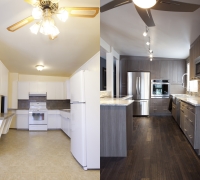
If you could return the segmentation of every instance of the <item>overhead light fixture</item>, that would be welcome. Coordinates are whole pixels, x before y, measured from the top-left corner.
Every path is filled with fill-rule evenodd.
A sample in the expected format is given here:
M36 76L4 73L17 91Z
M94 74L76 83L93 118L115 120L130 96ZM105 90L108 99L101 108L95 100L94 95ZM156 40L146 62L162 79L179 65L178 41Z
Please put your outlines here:
M150 53L149 57L152 58L153 58L153 53Z
M44 68L44 66L42 65L36 65L36 69L39 71L42 71Z
M154 60L152 59L154 58L150 58L150 61Z
M149 49L149 53L153 53L153 50Z
M149 38L148 42L146 42L146 45L150 46L150 35Z
M68 18L69 15L67 14L69 14L67 10L64 9L66 8L60 8L57 14L57 16L59 19L60 20L63 22L65 22Z
M133 0L134 4L136 4L138 7L146 9L153 7L156 3L156 0Z
M32 14L32 15L34 19L38 19L42 18L43 14L43 10L39 7L35 7L34 9L33 7Z
M144 37L146 37L148 33L149 30L147 26L146 25L146 29L144 33L143 34Z

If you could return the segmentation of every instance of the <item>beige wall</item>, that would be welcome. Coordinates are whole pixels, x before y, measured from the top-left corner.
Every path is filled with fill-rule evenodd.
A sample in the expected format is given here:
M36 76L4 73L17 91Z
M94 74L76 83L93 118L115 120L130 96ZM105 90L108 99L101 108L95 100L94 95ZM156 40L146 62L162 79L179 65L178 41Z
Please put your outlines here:
M49 81L47 82L52 81L54 82L63 81L63 82L70 78L66 77L62 77L54 76L45 76L31 75L19 74L18 79L18 81Z

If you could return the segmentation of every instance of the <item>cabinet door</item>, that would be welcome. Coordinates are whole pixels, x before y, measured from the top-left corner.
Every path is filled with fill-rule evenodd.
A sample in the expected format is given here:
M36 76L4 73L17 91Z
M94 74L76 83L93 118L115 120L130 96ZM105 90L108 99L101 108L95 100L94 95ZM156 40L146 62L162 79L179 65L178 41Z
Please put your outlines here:
M1 65L1 94L5 96L9 95L8 94L8 71L6 67L5 67L3 63Z
M142 71L150 71L150 61L148 60L142 60L140 61L139 62L139 70Z
M67 99L70 99L70 80L67 80Z
M18 99L29 99L29 82L18 82Z
M28 116L28 114L19 114L15 117L17 117L16 121L17 121L16 125L17 123L17 129L29 129Z
M151 79L160 79L160 61L155 60L155 61L150 62L151 75Z
M120 95L127 95L127 60L120 60Z
M184 117L185 119L184 109L181 108L180 111L180 127L184 132Z
M127 71L131 71L129 72L135 71L139 71L140 70L139 65L139 60L127 60ZM125 63L124 61L123 63Z
M56 90L55 83L54 82L47 82L46 84L47 98L49 100L55 100L56 99L56 95L55 88Z
M160 78L163 79L169 79L169 61L166 61L164 60L160 62Z
M194 59L195 61L194 56L194 45L190 50L190 58L189 56L190 62L190 80L192 80L195 76L195 66Z
M64 83L62 82L55 82L55 88L56 86L55 91L56 95L56 99L61 100L65 99L64 98Z
M33 94L36 93L38 93L38 87L36 86L38 86L37 82L30 82L29 85L30 85L30 89L29 92Z
M37 86L38 93L45 94L46 94L46 82L39 82L38 81Z
M71 121L69 117L68 120L68 136L71 137Z

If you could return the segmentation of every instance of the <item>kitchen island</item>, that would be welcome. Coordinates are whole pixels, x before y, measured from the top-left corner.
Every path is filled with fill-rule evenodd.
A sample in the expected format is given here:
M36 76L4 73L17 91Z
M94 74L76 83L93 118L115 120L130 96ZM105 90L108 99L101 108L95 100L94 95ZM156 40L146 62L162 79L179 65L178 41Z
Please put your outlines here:
M132 120L133 110L132 103L135 101L131 100L126 100L132 98L129 96L122 98L101 98L100 103L100 145L101 143L100 153L101 157L127 157L127 152L131 144L132 126Z
M9 130L10 126L12 120L14 115L16 114L13 113L0 113L0 138L2 134L7 134Z

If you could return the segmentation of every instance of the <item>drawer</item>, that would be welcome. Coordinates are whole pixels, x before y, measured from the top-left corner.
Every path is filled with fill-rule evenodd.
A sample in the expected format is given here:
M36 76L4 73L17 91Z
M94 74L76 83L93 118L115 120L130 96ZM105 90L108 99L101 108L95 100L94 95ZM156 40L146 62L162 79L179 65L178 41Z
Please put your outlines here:
M161 106L162 104L162 99L158 98L153 98L155 99L151 99L150 102L151 106Z
M165 114L170 114L170 111L168 110L168 106L162 106L162 113Z
M186 115L185 117L184 122L184 132L187 138L192 145L193 147L194 145L194 127L188 119Z
M187 104L182 101L181 102L181 108L187 108Z
M191 112L195 114L195 107L189 104L187 104L187 109Z
M162 105L164 106L168 106L169 104L169 98L163 98L162 101Z
M161 114L162 112L161 106L151 106L150 109L150 113L153 114Z

